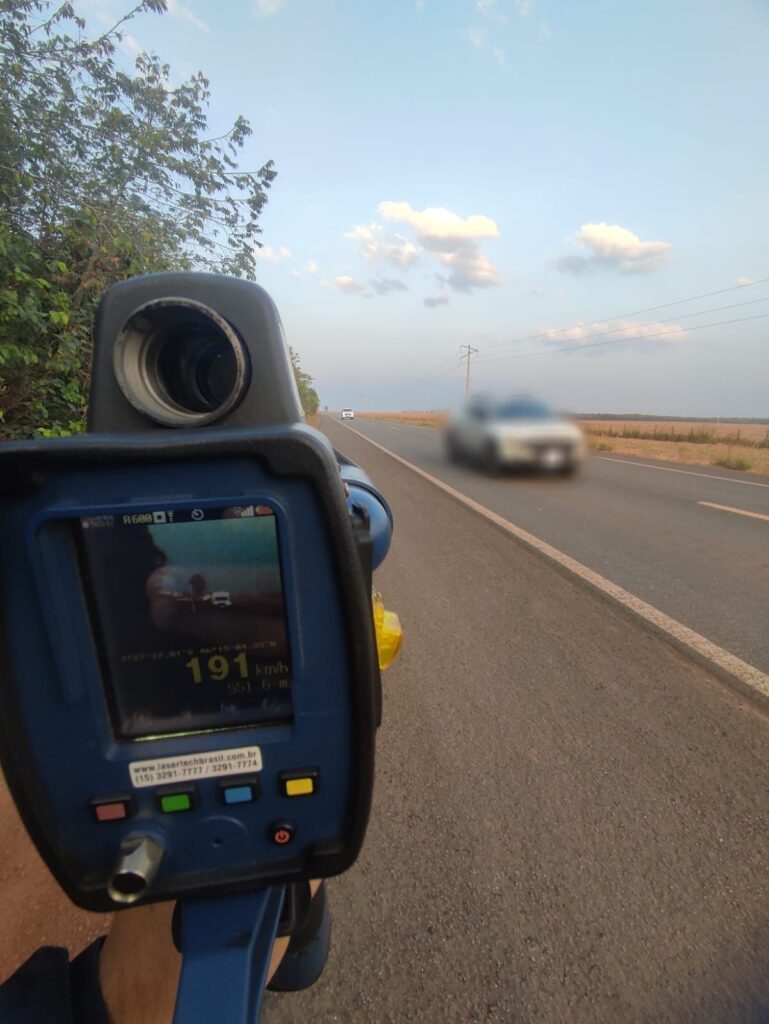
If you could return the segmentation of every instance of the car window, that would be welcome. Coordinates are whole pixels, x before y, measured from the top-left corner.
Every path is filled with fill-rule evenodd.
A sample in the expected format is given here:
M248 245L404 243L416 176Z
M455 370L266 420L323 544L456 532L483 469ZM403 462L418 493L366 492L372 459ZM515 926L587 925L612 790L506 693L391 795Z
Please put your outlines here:
M530 400L514 400L501 403L495 409L495 417L502 420L529 419L553 419L553 414L549 408L542 403Z

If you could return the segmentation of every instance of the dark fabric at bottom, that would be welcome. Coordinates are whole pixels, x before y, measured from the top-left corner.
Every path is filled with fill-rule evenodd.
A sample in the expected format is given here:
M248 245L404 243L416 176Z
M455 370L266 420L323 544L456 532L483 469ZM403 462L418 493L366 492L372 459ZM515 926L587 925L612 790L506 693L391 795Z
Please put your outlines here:
M41 947L0 988L0 1023L5 1024L111 1024L101 991L99 977L99 961L103 938L92 943L70 964L67 949L55 947Z

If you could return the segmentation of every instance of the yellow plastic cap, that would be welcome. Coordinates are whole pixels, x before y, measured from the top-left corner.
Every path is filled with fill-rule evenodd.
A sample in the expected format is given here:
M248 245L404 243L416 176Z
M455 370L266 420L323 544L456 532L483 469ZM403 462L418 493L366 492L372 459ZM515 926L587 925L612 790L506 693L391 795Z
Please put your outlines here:
M387 669L397 657L403 642L403 634L398 615L385 609L380 593L375 592L372 596L379 666L381 671Z

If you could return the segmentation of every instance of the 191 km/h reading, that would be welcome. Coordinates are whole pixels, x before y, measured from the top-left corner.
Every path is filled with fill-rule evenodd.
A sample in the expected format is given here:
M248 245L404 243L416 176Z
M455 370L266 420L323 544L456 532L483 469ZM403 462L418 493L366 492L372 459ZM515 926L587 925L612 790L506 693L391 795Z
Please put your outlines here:
M230 659L222 655L213 655L207 659L205 663L210 680L223 681L230 675ZM201 665L201 658L195 656L185 663L185 667L191 670L194 683L200 683L204 680ZM247 679L249 675L247 656L244 651L235 656L232 660L238 670L240 679Z
M241 652L235 656L230 658L220 654L213 655L204 660L197 656L192 657L185 663L185 667L191 671L193 683L198 684L204 682L204 674L208 681L222 682L227 681L250 681L251 671L264 682L265 678L286 676L288 672L288 667L281 659L273 664L258 664L250 668L246 652Z

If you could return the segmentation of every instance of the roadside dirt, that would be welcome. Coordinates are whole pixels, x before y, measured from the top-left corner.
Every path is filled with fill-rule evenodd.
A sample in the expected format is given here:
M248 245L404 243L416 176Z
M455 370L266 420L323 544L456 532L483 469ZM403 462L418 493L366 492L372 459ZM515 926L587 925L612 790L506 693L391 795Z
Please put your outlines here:
M50 874L27 835L4 781L0 777L0 818L2 825L0 836L0 891L3 895L2 914L0 918L0 983L4 980L38 948L45 945L64 946L74 956L94 939L109 930L110 916L87 913L77 908L66 897Z

